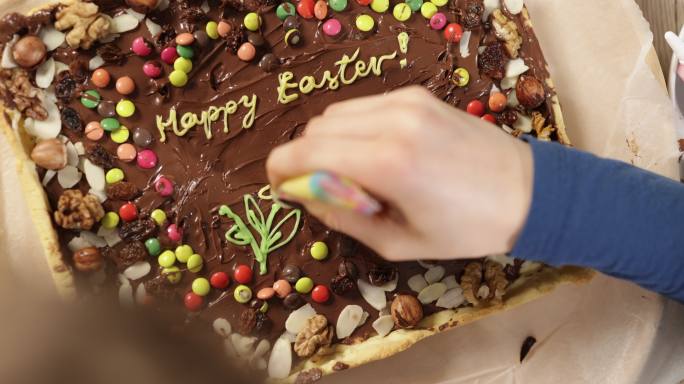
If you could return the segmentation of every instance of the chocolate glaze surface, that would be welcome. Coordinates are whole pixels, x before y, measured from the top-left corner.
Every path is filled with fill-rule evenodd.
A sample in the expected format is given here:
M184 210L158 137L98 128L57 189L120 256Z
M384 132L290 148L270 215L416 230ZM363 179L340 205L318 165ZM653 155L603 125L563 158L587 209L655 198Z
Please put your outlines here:
M346 11L329 13L340 20L343 27L342 36L332 39L321 32L321 21L299 19L302 42L293 48L282 42L285 32L273 5L263 4L258 8L264 23L260 29L267 44L257 49L257 57L249 63L239 60L225 39L209 40L205 47L196 46L188 84L181 88L170 86L167 79L172 67L163 63L164 76L156 80L148 79L141 70L147 60L158 60L162 46L157 46L151 57L143 58L128 53L133 39L140 36L154 42L143 22L134 30L123 34L113 42L125 54L122 64L104 64L114 80L127 74L137 83L135 93L125 97L135 102L136 112L132 117L119 119L132 132L139 127L150 131L155 141L149 146L159 157L158 166L151 170L143 170L135 164L115 160L113 165L124 170L126 179L142 189L142 195L134 200L142 217L147 217L155 209L164 209L171 222L183 228L183 242L204 257L204 268L198 273L184 271L182 281L177 285L162 284L156 302L161 304L167 297L177 306L176 319L183 321L211 321L218 317L226 317L237 329L241 313L249 307L233 300L234 280L226 290L212 289L200 313L186 313L181 300L194 278L222 271L230 273L236 265L247 264L255 269L255 280L249 285L255 293L280 278L283 267L289 264L297 265L317 284L329 286L342 260L352 260L365 280L370 269L387 263L365 247L341 234L333 232L304 212L299 232L292 241L269 255L268 274L259 275L249 247L237 247L225 241L225 234L233 222L217 215L218 207L226 203L244 218L243 195L254 194L268 182L263 165L271 149L300 135L309 119L319 114L331 103L361 96L383 93L412 84L423 85L445 102L462 109L474 98L486 103L492 86L499 82L479 73L478 47L497 41L488 23L472 29L468 58L461 58L458 45L446 44L442 31L432 30L420 13L414 13L407 22L398 22L390 13L379 14L351 0ZM336 74L335 63L344 55L351 56L358 48L360 61L397 51L397 58L383 62L381 76L370 75L335 90L316 90L288 104L278 104L278 74L291 70L296 81L309 74L320 79L326 69ZM156 115L167 117L171 108L176 108L179 116L188 111L198 113L212 105L221 106L244 95L257 95L256 117L252 128L243 129L240 124L248 109L241 107L229 118L230 130L225 134L219 121L212 126L213 137L208 139L199 125L180 138L167 130L165 142L161 142L155 123ZM170 26L177 32L203 30L206 20L226 19L239 27L244 13L210 0L208 15L197 16L198 4L181 0L163 12L153 11L148 17L163 26ZM379 314L354 290L344 295L332 295L328 303L318 305L306 294L303 298L334 324L341 309L348 304L361 305L371 318L351 336L364 338L374 332L371 325ZM536 38L520 16L509 15L524 36L520 54L536 78L545 80L549 76ZM267 315L273 325L259 336L274 340L283 333L285 320L290 312L279 299L270 299ZM392 263L399 273L398 293L414 294L405 283L409 277L426 271L417 262ZM54 54L55 59L69 64L90 60L97 47L86 52L61 47ZM468 1L454 0L440 9L450 22L461 22ZM103 119L97 111L83 107L77 98L61 106L75 108L84 123ZM362 13L370 14L376 21L376 30L366 35L354 28L355 17ZM317 261L308 256L308 247L315 241L325 241L331 250L325 261ZM162 175L170 179L176 188L172 197L163 197L154 191L153 182ZM450 79L455 67L467 68L471 76L469 86L460 89ZM266 72L256 64L265 53L273 53L281 62L272 72ZM150 284L161 279L156 258L148 257L153 269L149 275L132 285ZM33 31L34 27L15 28L5 20L0 26L3 42L11 34ZM63 190L55 179L45 188L53 209ZM58 228L64 255L70 260L67 244L78 232ZM103 100L115 102L124 98L115 91L113 81L108 88L99 90ZM466 261L440 262L458 280ZM106 1L102 9L114 17L127 7L121 2ZM74 142L81 141L89 148L95 146L82 133L63 129L63 133ZM407 32L410 38L406 55L399 52L398 32ZM117 288L116 266L108 265L108 287ZM538 110L552 122L550 107L551 90L547 90L547 102ZM110 199L103 203L105 211L117 211L124 202ZM113 157L116 153L117 144L106 138L99 142ZM160 239L165 249L174 249L176 245L160 229ZM114 258L126 241L102 252ZM90 188L84 177L78 186L85 194ZM28 23L46 23L45 14L41 14ZM86 277L78 282L84 292L89 291ZM259 204L266 213L272 203L262 200ZM426 315L438 310L432 305L426 305ZM97 89L86 80L81 89ZM115 300L116 288L105 291ZM399 59L407 59L407 66L401 69ZM415 255L429 260L432 255Z

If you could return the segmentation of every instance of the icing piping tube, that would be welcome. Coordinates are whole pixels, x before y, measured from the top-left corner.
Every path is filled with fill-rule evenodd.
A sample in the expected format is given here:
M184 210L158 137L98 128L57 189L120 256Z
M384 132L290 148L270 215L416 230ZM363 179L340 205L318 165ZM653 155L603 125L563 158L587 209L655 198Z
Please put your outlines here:
M304 175L287 180L281 184L275 194L277 199L287 200L312 201L317 201L337 207L354 211L368 216L376 214L380 212L382 208L381 204L366 192L357 184L350 180L341 176L325 171L317 171L312 173Z

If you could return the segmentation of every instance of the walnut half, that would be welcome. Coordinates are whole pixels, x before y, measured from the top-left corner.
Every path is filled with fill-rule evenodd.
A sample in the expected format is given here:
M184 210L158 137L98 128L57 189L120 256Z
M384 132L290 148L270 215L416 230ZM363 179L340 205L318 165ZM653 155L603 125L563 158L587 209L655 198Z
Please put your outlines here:
M318 351L323 351L329 347L333 339L334 333L332 325L329 325L325 316L318 314L308 319L305 328L297 334L294 346L295 351L299 357L309 357L313 355Z
M492 14L493 18L492 23L494 27L497 38L504 41L506 50L508 54L511 58L518 58L518 53L523 41L518 31L517 25L506 17L500 9L495 9Z
M90 230L96 222L98 222L104 215L104 210L97 198L90 194L83 196L82 191L73 189L75 190L65 190L59 198L57 209L53 215L57 224L66 229L73 229Z
M59 10L56 14L55 28L61 31L71 29L66 36L66 41L70 47L75 48L89 49L95 41L99 40L109 35L111 20L107 15L98 12L99 8L96 4L79 0L70 0L65 3L65 7Z
M483 269L483 264L479 262L472 262L467 265L461 278L461 286L463 290L463 294L467 301L473 305L477 306L489 302L500 303L508 285L508 281L502 266L498 263L489 260L485 262Z

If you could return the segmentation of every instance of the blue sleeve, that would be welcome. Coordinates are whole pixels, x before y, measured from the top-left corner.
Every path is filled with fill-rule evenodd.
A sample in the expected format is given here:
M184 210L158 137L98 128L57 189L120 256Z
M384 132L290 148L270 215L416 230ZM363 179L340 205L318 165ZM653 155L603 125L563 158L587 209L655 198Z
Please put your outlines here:
M630 280L648 289L684 302L684 185L618 161L603 159L590 154L558 145L529 139L534 161L534 182L532 203L527 221L512 252L515 257L539 261L552 265L574 265L588 267L619 278Z

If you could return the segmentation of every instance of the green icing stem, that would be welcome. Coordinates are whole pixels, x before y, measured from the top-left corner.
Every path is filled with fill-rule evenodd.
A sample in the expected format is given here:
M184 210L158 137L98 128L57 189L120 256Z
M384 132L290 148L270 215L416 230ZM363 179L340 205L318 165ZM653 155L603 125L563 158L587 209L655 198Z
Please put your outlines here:
M277 214L283 207L277 203L272 204L268 217L265 217L253 196L249 195L244 195L244 203L247 222L259 237L258 242L255 236L239 215L235 214L227 205L222 205L219 209L219 214L228 217L234 221L233 225L226 233L226 240L236 245L242 246L249 245L253 251L255 259L259 264L260 274L263 275L267 273L267 258L268 254L283 246L292 240L298 229L301 217L301 211L298 209L294 209L274 224ZM283 235L280 228L293 217L295 222L292 230L287 237L283 239Z

